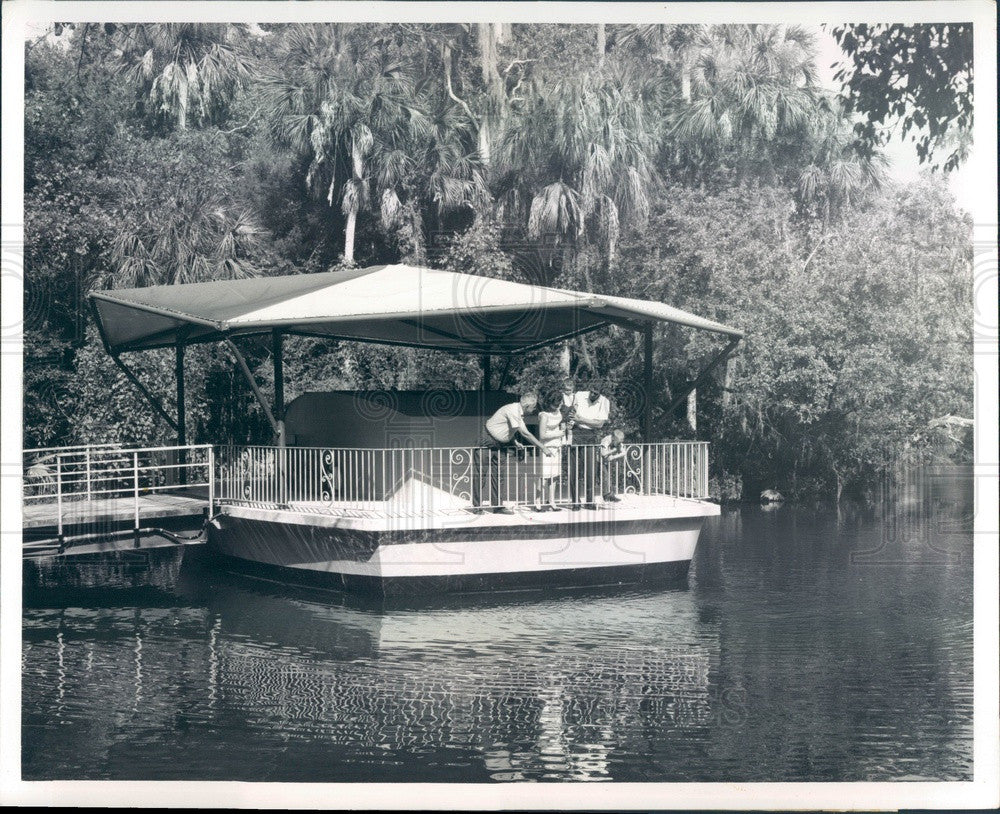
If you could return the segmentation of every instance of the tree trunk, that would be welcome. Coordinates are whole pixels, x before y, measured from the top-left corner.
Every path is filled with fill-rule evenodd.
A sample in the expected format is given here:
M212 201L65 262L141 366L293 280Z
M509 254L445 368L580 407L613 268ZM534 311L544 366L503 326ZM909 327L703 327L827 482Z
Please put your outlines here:
M695 389L689 393L687 400L687 421L689 426L693 433L697 434L697 390Z
M480 68L482 80L488 91L492 92L494 86L500 79L497 64L498 60L497 49L497 31L494 24L486 23L477 23L478 42L480 53Z
M357 213L357 206L355 205L349 209L345 230L345 243L343 257L344 264L350 265L354 265L354 252L355 232Z
M690 57L684 54L681 61L681 82L682 96L685 102L690 103L692 98L692 83Z
M560 368L563 375L570 376L571 356L569 341L564 341L560 354Z
M722 407L724 412L728 410L731 405L732 399L732 394L731 390L733 375L733 358L728 357L725 364L723 385L722 402Z
M500 131L504 112L505 95L502 78L499 71L497 46L505 34L502 24L492 23L477 23L477 30L480 58L480 67L481 75L486 91L486 98L479 130L479 149L482 161L488 168L492 155L492 145Z
M179 87L178 110L178 119L177 123L180 130L185 130L186 126L188 99L188 83L186 75L182 77Z
M351 152L353 176L352 181L355 186L353 197L348 208L345 232L344 263L350 265L354 265L355 232L357 215L360 208L364 168L363 157L356 140L352 138Z
M597 25L597 53L598 67L599 69L604 67L606 51L606 25L602 23Z
M484 166L489 167L491 160L491 149L490 118L489 114L485 114L481 120L478 135L479 155Z

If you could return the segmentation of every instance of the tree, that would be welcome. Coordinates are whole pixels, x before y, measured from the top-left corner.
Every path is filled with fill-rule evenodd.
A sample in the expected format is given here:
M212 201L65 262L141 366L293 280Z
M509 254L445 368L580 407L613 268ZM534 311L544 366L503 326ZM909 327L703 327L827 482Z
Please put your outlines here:
M191 122L199 125L221 121L236 93L249 82L250 60L235 46L247 27L235 24L159 23L118 26L113 35L120 48L122 69L129 82L140 91L143 106L154 121L167 122L184 131Z
M75 417L66 396L74 381L74 350L85 341L86 307L85 295L99 270L107 261L109 247L118 227L113 210L118 190L117 175L111 167L116 151L116 135L128 126L129 95L106 68L110 43L101 28L84 37L76 30L59 45L40 40L26 53L24 134L25 156L24 203L25 231L24 260L24 435L26 447L52 445L69 439Z
M803 162L809 162L798 173L796 195L801 211L818 214L824 225L843 213L843 206L857 202L863 196L879 190L886 181L888 161L880 151L861 156L854 148L850 123L839 100L822 96L815 112L810 119L808 138L803 139L801 154Z
M105 287L128 287L182 283L253 276L265 260L261 229L252 210L239 194L231 176L222 170L226 151L215 137L188 131L171 140L123 140L114 170L121 183L120 198L116 206L121 216L111 248L109 266L100 272L97 283Z
M657 89L619 66L606 65L604 70L540 82L537 91L524 104L505 136L502 167L509 184L506 202L526 202L528 234L533 238L575 243L588 235L604 244L609 258L613 258L623 219L640 226L648 214L649 198L656 176L653 160L656 152L658 123L649 104Z
M386 222L392 224L398 209L403 184L412 169L411 149L415 140L428 133L431 125L417 105L416 93L409 67L392 32L368 26L361 30L342 25L291 26L283 34L275 73L267 79L266 93L276 139L309 158L305 184L310 190L324 190L330 206L338 199L345 219L343 261L350 266L355 262L355 242L358 214L378 200Z
M407 149L407 172L395 187L384 186L381 210L383 228L397 233L397 242L409 240L411 256L424 257L424 216L432 216L438 231L446 214L466 210L475 218L488 210L489 194L484 167L476 150L473 133L468 118L455 106L439 95L435 98L429 94L421 101L427 111L426 127Z
M689 46L698 52L693 61L690 101L676 109L671 127L670 151L677 166L697 168L701 173L720 164L736 169L738 173L773 173L795 158L798 145L808 137L809 124L817 106L815 82L815 44L812 34L800 26L768 25L716 25Z
M854 24L834 27L831 31L850 61L834 75L842 83L848 109L863 114L864 120L856 124L857 147L865 156L887 141L897 126L901 126L901 136L914 140L919 161L939 169L941 150L951 150L942 166L945 172L958 168L966 156L973 123L973 27L971 23L911 24Z
M224 134L210 126L200 130L171 128L162 136L153 134L135 108L133 89L124 81L114 58L114 34L102 26L79 27L60 46L37 42L26 57L25 142L25 257L26 443L46 445L80 439L85 425L91 438L120 429L109 414L80 401L87 386L96 399L118 387L117 374L95 376L95 370L84 366L97 335L87 331L86 293L95 287L151 284L233 276L268 267L267 241L251 218L239 172L240 136ZM120 430L136 441L148 428L145 420L130 428L124 417ZM160 367L146 369L154 382L163 377ZM124 384L121 398L135 400L131 385ZM216 369L204 358L202 369Z
M970 293L971 224L957 209L940 178L901 188L889 185L828 225L795 219L790 192L780 187L757 185L714 190L676 189L656 203L648 229L622 244L622 262L633 270L629 282L649 296L746 330L727 381L721 376L699 388L699 410L713 428L716 459L723 470L743 481L745 497L754 498L762 488L774 488L797 497L862 493L880 478L912 434L940 415L968 415L972 404L971 337L967 316ZM668 330L658 342L656 379L667 394L686 382L719 345L709 337ZM661 433L669 431L673 417L654 412Z
M709 26L688 24L638 24L624 27L618 42L626 49L634 50L645 49L651 58L657 60L679 74L682 99L686 102L692 102L692 69L701 52L710 46Z

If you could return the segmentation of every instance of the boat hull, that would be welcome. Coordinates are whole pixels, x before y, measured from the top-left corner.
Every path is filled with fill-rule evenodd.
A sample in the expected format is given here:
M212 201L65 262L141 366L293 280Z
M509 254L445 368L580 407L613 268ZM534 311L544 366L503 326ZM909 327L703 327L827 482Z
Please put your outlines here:
M687 575L704 517L719 513L716 505L702 501L673 501L667 506L636 505L606 510L551 513L520 512L514 516L459 513L442 517L386 518L354 518L230 506L216 518L209 531L211 549L244 572L270 579L384 595L511 590L534 588L683 581Z

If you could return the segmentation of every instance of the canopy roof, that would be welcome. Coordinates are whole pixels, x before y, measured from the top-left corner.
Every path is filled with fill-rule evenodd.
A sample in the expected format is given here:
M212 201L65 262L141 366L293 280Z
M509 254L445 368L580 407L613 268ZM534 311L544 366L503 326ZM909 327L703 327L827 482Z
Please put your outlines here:
M286 333L473 353L510 354L545 345L610 324L637 329L652 321L668 322L740 338L743 332L657 302L558 289L435 269L398 265L385 265L347 271L245 279L90 292L100 332L110 353L220 340L279 329Z

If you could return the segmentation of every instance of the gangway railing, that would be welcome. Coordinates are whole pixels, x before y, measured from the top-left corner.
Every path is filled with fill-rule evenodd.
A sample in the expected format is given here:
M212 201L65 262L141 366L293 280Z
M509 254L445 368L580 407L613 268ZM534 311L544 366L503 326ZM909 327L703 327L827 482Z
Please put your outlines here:
M553 461L533 447L499 452L481 447L339 448L256 446L223 446L217 448L217 503L312 512L408 514L437 510L549 504L548 477L555 483L555 505L573 505L599 501L606 495L656 495L697 499L708 498L708 442L668 442L624 444L616 456L606 460L598 446L564 447Z
M214 503L215 471L214 451L211 445L144 447L123 447L112 443L69 447L28 449L23 451L23 480L22 499L26 512L51 516L61 541L68 523L78 524L99 515L111 506L119 510L124 506L130 506L134 530L140 531L143 499L156 495L175 495L205 500L210 512Z

